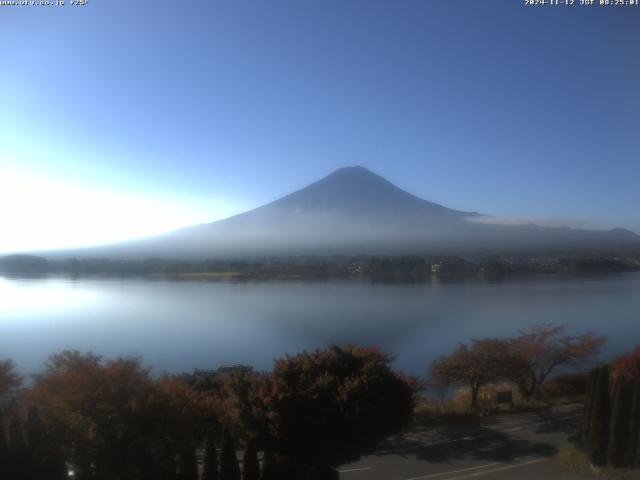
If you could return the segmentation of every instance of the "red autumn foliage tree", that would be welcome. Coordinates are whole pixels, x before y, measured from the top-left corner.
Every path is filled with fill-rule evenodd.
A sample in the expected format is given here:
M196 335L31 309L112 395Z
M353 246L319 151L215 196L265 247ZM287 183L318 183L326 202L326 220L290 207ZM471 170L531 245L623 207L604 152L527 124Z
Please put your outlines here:
M478 406L478 395L480 388L487 384L506 377L523 368L522 358L515 354L508 340L498 339L474 339L469 346L461 343L453 353L442 357L432 363L431 368L431 377L439 387L449 387L455 385L461 385L469 388L471 392L471 407L474 411Z
M525 398L530 398L553 371L563 367L575 367L591 359L596 355L606 339L593 333L588 333L576 336L563 335L566 327L544 323L520 332L520 336L512 340L512 346L523 362L525 368L515 368L508 377L518 386L520 391Z
M235 437L247 443L262 442L267 434L267 414L264 399L260 393L261 388L264 383L266 376L247 369L235 369L220 376L215 396L218 402L218 415L223 426Z
M83 354L76 351L67 351L51 356L44 373L36 378L30 397L32 402L39 407L42 426L48 437L63 449L64 455L73 465L76 478L135 478L144 474L148 475L153 466L150 447L154 442L154 435L157 431L157 415L155 387L147 369L136 358L121 358L105 362L98 356L89 353Z
M21 386L22 380L15 370L15 366L12 360L9 359L0 361L0 401L3 397L12 395Z
M640 345L635 350L619 357L614 364L614 370L618 376L619 375L629 381L640 380Z
M165 375L156 382L157 391L154 405L156 409L157 429L163 441L159 442L164 457L160 460L163 465L162 470L170 470L172 466L171 458L177 458L178 478L188 480L198 478L197 467L196 451L202 444L203 440L207 439L210 447L214 444L211 432L218 424L216 413L219 408L219 402L211 390L195 388L190 375ZM212 459L211 454L215 455L215 450L209 452L207 471L208 478L215 478L210 470Z
M269 425L269 449L279 457L288 461L295 478L338 478L332 467L354 460L366 453L382 438L398 431L410 421L413 412L415 385L411 380L393 372L390 367L393 357L374 348L330 345L327 349L285 357L276 361L272 374L264 382L261 392L266 407ZM289 474L282 473L279 478L287 478Z

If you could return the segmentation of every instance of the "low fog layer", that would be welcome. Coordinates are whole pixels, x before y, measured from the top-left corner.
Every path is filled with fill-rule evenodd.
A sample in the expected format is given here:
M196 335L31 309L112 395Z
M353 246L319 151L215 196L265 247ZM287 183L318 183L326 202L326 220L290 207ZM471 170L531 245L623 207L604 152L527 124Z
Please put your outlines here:
M137 258L156 257L193 259L228 256L322 254L478 253L505 253L562 250L617 250L640 249L640 236L623 229L607 231L584 230L565 227L492 223L483 215L449 209L407 193L381 177L360 166L341 169L307 187L266 205L221 221L185 228L164 235L110 247L86 249L67 253L82 256L99 256Z

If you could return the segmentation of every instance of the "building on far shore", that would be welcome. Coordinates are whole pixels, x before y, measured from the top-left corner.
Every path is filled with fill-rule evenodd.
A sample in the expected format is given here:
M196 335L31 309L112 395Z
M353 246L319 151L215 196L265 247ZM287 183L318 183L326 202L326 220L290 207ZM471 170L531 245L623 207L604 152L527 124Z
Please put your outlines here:
M449 256L441 259L438 263L432 264L431 271L432 275L445 276L462 276L474 273L474 265L470 262L459 257Z

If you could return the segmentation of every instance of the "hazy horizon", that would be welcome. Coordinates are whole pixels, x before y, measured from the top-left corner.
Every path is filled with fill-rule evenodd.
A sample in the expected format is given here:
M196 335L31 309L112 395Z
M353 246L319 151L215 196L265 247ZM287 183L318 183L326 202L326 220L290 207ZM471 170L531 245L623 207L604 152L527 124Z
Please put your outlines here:
M0 253L89 246L154 235L182 227L222 219L260 206L303 187L344 166L360 164L416 196L456 210L481 212L506 225L531 223L594 229L625 228L640 234L640 218L634 208L638 203L640 102L640 61L632 48L640 39L640 8L571 7L534 9L515 2L406 2L401 5L380 1L329 2L305 4L289 1L253 4L225 3L183 5L117 1L94 1L83 7L2 7L1 42L10 46L0 56L0 215L3 225Z
M640 303L640 0L200 0L0 0L0 323L0 474L2 478L91 479L374 480L394 478L581 478L596 468L625 475L640 462L640 426L624 421L639 413Z
M174 217L178 223L174 226L167 228L154 228L139 234L125 234L119 237L108 237L102 241L83 243L76 240L71 244L47 246L28 249L0 250L0 254L29 253L44 254L48 252L63 251L93 247L126 246L128 241L160 238L164 238L164 234L183 231L186 227L194 227L203 226L249 214L278 203L332 176L339 172L355 168L361 169L376 176L376 174L361 166L354 166L340 168L302 188L282 195L271 202L228 214L211 220L185 222L185 217ZM611 229L590 225L587 221L546 217L502 217L484 212L468 212L469 216L461 218L466 222L486 225L505 226L525 226L534 225L542 227L568 227L587 231L591 230L596 231L611 230L624 227L615 227ZM303 229L307 238L324 239L331 244L340 243L339 239L348 240L348 244L352 243L357 237L352 236L356 232L360 231L360 235L370 235L375 232L366 229L362 230L353 229L353 219L339 218L348 212L341 212L338 217L322 215L318 217L311 217ZM263 230L244 235L244 239L239 244L248 248L247 253L254 252L257 244L267 246L274 240L268 238L281 227L276 225L263 225ZM101 206L115 211L113 203L119 203L121 208L128 209L132 204L126 200L113 196L109 199L109 194L99 193L96 198L100 197ZM341 230L345 228L352 230L351 236L345 237L340 236L331 240L332 230L326 230L327 225L322 225L327 221L343 223ZM147 205L150 209L142 220L153 221L155 218L151 212L158 207L146 201ZM440 245L425 247L427 251L444 251ZM141 232L141 225L131 223L131 232ZM389 252L393 251L393 237L388 237L384 242L389 244ZM133 199L133 204L145 205L145 200ZM380 200L383 204L386 192L381 192ZM77 199L69 197L68 200L77 205ZM212 240L205 237L201 240L206 244ZM434 201L435 206L449 208ZM301 234L294 231L288 234ZM412 234L410 229L404 233ZM91 216L92 212L87 211L87 215ZM458 251L458 246L451 251ZM95 194L90 192L89 197ZM361 220L366 222L366 217ZM142 226L147 226L143 221ZM115 251L111 254L118 255ZM452 210L459 213L463 212ZM163 218L172 218L167 216Z

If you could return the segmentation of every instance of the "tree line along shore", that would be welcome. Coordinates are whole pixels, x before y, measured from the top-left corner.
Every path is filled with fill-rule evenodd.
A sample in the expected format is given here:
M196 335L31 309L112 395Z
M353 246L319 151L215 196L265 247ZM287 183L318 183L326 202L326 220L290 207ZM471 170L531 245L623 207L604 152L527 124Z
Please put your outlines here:
M522 274L580 274L640 271L640 254L621 253L567 252L563 254L502 256L494 255L473 256L403 255L379 255L287 256L248 258L230 258L199 260L183 260L152 258L136 260L101 258L76 258L52 259L31 255L10 255L0 258L0 273L10 276L26 276L67 275L75 277L97 275L122 276L150 276L174 278L211 279L284 278L339 278L343 277L398 278L421 280L434 276L448 278L498 278Z
M189 373L156 376L137 358L105 359L92 353L66 351L51 355L43 370L25 383L10 360L0 361L0 471L5 479L64 479L72 472L74 479L177 480L337 479L337 467L373 451L379 441L399 432L412 423L447 422L446 406L434 419L433 403L445 405L462 392L467 417L486 413L486 403L495 404L495 385L516 391L519 403L525 407L567 401L585 401L585 413L575 443L595 465L636 466L640 464L639 448L640 349L587 373L605 339L595 334L567 335L562 326L539 324L511 338L474 339L428 365L423 380L393 370L393 356L376 348L339 344L276 359L270 372L257 372L247 366L235 365Z

